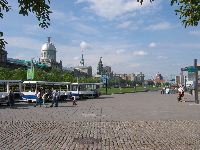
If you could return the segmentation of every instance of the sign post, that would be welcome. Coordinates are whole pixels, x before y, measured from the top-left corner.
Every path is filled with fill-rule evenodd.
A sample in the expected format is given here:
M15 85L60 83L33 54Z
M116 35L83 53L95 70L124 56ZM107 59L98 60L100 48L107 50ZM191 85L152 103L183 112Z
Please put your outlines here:
M198 104L199 104L198 95L198 74L197 63L197 59L194 59L194 63L195 75L195 84L194 82L195 86L194 84L195 92L195 103Z
M102 78L103 82L106 86L106 93L107 95L108 82L108 76L106 75L102 75L101 80Z

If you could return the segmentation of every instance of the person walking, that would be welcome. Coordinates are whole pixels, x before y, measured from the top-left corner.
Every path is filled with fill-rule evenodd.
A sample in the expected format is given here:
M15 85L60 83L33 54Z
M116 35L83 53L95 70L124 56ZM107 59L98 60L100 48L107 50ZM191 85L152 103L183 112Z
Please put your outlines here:
M39 89L36 94L36 105L35 103L34 107L38 106L38 104L39 104L41 108L42 98L42 94L41 89Z
M14 105L14 93L12 89L10 89L8 96L8 103L11 109Z
M182 99L184 96L184 89L182 85L178 88L178 100L179 102L183 100Z
M56 105L54 107L58 107L58 101L59 95L57 91L58 90L53 90L52 95L52 105L49 107L53 107L54 104Z

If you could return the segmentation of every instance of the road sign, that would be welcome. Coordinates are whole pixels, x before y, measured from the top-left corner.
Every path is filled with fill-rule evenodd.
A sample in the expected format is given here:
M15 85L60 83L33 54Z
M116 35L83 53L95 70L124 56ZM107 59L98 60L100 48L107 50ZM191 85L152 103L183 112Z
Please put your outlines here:
M103 83L106 84L106 80L108 79L103 79Z
M181 68L181 71L196 72L196 70L194 66L187 66L189 67Z

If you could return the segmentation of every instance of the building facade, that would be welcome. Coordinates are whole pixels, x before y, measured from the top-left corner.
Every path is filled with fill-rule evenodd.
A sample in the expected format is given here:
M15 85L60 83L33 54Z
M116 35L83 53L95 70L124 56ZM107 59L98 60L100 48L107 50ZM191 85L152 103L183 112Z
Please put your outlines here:
M158 83L160 84L165 82L164 81L163 76L159 73L157 73L154 80L155 84L159 84Z
M4 49L0 49L0 63L6 63L7 61L7 53L8 55L7 51L3 50Z
M50 37L48 37L48 41L44 44L42 45L41 52L41 56L39 60L40 63L47 65L47 66L52 68L53 69L62 69L62 63L61 59L60 62L57 62L56 59L56 48L52 42L50 41Z

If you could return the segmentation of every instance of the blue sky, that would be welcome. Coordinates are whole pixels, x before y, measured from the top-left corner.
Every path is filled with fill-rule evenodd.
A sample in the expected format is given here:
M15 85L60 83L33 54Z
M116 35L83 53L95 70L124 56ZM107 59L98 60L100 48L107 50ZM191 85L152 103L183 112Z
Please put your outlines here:
M151 3L146 0L142 6L134 0L65 0L67 1L60 0L52 1L51 8L54 12L51 16L51 26L47 29L42 29L38 26L38 22L34 14L30 14L27 18L17 14L17 3L10 0L9 1L13 9L8 13L6 13L0 25L1 31L3 31L5 40L9 43L6 47L9 58L29 59L34 58L39 60L42 44L46 42L48 36L52 37L52 41L57 49L57 61L62 60L64 66L69 67L79 65L81 54L81 49L84 49L85 64L93 67L93 74L95 74L99 58L102 57L103 64L110 66L115 73L127 73L144 72L147 77L152 77L158 72L166 76L179 74L181 67L193 65L193 59L200 59L200 27L194 27L184 28L179 18L174 12L175 6L170 6L170 1L161 0Z

